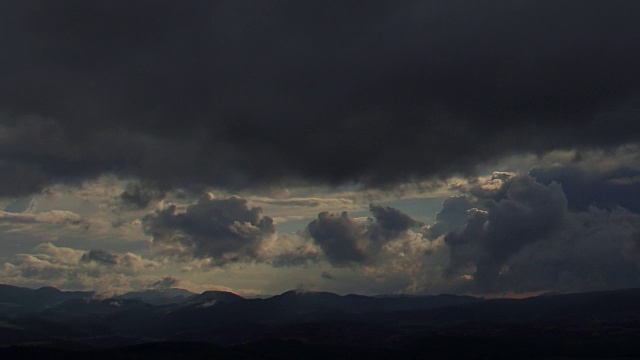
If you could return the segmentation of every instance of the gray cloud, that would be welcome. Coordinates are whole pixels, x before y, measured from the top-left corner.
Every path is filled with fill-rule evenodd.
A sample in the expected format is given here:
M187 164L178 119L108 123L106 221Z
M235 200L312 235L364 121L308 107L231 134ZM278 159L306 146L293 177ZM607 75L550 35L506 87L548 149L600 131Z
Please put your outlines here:
M422 177L474 172L477 164L503 155L527 151L539 153L558 148L610 146L638 140L637 112L640 92L640 50L636 44L640 29L636 17L640 4L632 1L468 1L383 1L364 7L358 1L323 2L195 1L183 2L143 0L99 2L27 0L0 4L0 44L7 54L2 58L0 94L0 171L7 175L0 180L0 195L25 194L57 181L75 181L107 172L173 186L211 185L232 188L259 187L283 182L346 183L357 181L377 187Z
M640 264L634 240L640 226L640 216L620 207L604 208L591 207L578 211L572 211L562 186L554 182L544 184L529 176L514 176L500 179L494 178L488 185L479 183L465 195L448 199L443 205L443 209L438 215L436 224L427 228L426 237L443 235L449 252L449 262L443 275L451 279L463 275L473 275L473 280L453 285L457 290L483 292L526 291L578 291L615 288L640 285Z
M389 239L397 237L401 233L418 226L422 225L420 222L412 218L408 215L394 208L370 204L370 211L373 215L376 221L374 225L370 226L368 230L371 234L374 231L381 233L372 236L376 237L380 237L384 239Z
M215 264L220 265L230 262L252 260L258 258L258 253L263 241L267 238L275 235L275 229L272 219L267 216L262 216L262 210L256 207L248 208L246 200L238 197L233 197L225 199L216 199L210 194L204 194L196 204L188 206L184 213L178 213L175 205L171 205L166 208L143 217L143 226L145 233L152 236L155 245L159 247L167 247L172 251L197 258L212 258Z
M623 209L604 210L593 207L584 212L572 213L564 228L545 239L525 248L508 261L500 280L500 287L518 291L587 291L640 286L640 255L634 248L634 235L640 228L640 216Z
M153 201L157 201L165 198L166 192L162 189L149 183L136 182L128 183L125 190L120 194L120 198L126 207L131 207L141 209L145 208Z
M624 167L618 167L604 171L597 171L586 169L576 166L563 166L561 167L539 167L531 170L530 175L536 178L539 182L547 184L553 181L561 184L567 197L570 209L578 211L586 211L590 206L611 209L619 205L635 212L640 212L640 202L636 199L640 199L640 183L638 179L640 175L640 170L636 168Z
M26 161L17 161L19 160L9 161L0 162L0 172L7 175L0 178L0 196L9 196L29 194L36 192L41 191L46 184L47 173L37 169L37 166Z
M321 274L321 277L324 279L330 280L334 280L337 278L332 273L327 271L323 271Z
M413 227L419 226L421 224L407 215L394 208L375 205L370 205L370 211L374 214L374 219L370 219L366 222L355 220L349 217L347 212L343 212L339 215L326 212L319 213L317 218L307 225L307 232L312 239L323 251L328 261L336 267L358 264L370 264L378 260L378 256L382 253L384 244L395 239Z
M75 213L69 211L57 210L52 210L47 212L35 213L22 212L18 213L0 211L0 226L5 225L9 226L22 224L27 225L31 224L35 226L39 224L60 225L79 226L84 229L88 229L90 226L90 222L86 219Z
M475 280L480 287L490 290L503 265L509 257L526 245L542 239L563 227L567 213L567 202L561 187L556 184L545 186L528 177L516 177L505 182L506 193L504 198L497 201L492 199L484 200L483 210L476 210L461 232L450 232L444 239L450 249L452 262L449 271L454 270L473 261L476 267ZM473 258L467 258L471 254Z
M347 212L343 212L339 215L333 214L326 212L322 212L318 214L317 219L308 224L307 229L310 235L317 244L321 247L329 262L337 266L344 266L353 263L362 263L367 261L368 257L365 252L368 244L366 237L366 228L364 224L358 223L353 220L349 217Z
M426 238L434 239L444 234L458 229L463 227L469 218L469 210L474 207L473 201L466 196L454 196L445 200L441 211L436 214L436 222L432 225L424 229L424 234Z
M178 285L180 281L178 281L180 280L170 276L166 276L159 280L155 281L150 284L149 288L162 290L169 289Z
M130 290L143 287L147 281L139 274L144 270L159 267L158 263L130 253L114 254L100 250L94 250L87 252L70 248L57 246L51 243L42 243L34 248L31 253L18 254L10 258L0 269L0 275L7 283L35 286L49 285L67 289L87 289L110 293L117 291Z
M110 266L118 264L118 260L117 256L107 251L103 250L91 250L81 256L80 261L83 262L95 262L104 265Z

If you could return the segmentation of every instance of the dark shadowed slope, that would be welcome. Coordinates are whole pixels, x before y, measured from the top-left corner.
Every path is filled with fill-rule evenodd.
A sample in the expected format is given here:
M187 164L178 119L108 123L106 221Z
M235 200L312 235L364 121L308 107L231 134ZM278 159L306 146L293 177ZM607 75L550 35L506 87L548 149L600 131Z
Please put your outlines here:
M135 292L129 292L115 297L118 299L124 299L139 300L155 305L165 305L185 302L185 301L197 294L195 294L187 290L175 288L168 289L139 291Z
M393 354L401 356L426 355L432 350L437 358L452 353L464 358L478 354L508 356L589 356L613 354L617 356L640 356L640 346L636 345L640 332L640 289L630 289L576 294L550 295L521 299L485 299L466 296L447 295L433 296L382 296L340 295L324 292L291 291L265 299L246 299L230 292L210 291L184 298L179 302L157 305L140 300L138 292L115 299L93 299L85 297L92 293L63 292L52 288L33 290L3 285L1 302L19 309L32 308L30 312L15 313L0 318L0 333L3 345L31 346L34 342L59 346L106 347L149 343L143 346L113 349L114 354L142 354L146 351L153 353L165 348L181 355L187 345L153 344L149 342L178 341L198 342L203 349L210 349L205 343L213 343L211 351L223 354L239 352L243 356L256 356L261 352L268 354L267 358L313 358L307 351L343 359L348 354L370 356L364 348L375 349L373 358L393 358ZM40 311L29 305L35 295L40 296ZM168 299L176 299L174 291L165 293Z
M43 287L36 290L8 285L0 285L0 315L14 315L40 311L59 304L66 301L76 299L89 299L94 296L94 292L85 292L75 291L71 292L65 291L61 291L52 287Z

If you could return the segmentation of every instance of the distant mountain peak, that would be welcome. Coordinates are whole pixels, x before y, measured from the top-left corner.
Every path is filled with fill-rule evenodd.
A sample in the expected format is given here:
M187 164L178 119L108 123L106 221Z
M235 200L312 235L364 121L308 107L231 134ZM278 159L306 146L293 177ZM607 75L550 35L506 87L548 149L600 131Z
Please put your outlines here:
M62 293L63 291L51 286L45 286L35 290L35 291L40 293L55 294Z
M245 300L243 297L234 293L226 291L213 290L209 290L197 295L193 296L189 301L207 301L226 302L230 302L234 301Z
M196 294L184 289L178 288L170 288L166 289L150 289L139 291L128 292L114 297L117 299L128 299L137 300L156 305L160 305L176 303L181 303L196 295Z
M330 292L320 291L301 289L293 289L295 290L290 290L283 293L278 296L326 296L341 297L340 295Z

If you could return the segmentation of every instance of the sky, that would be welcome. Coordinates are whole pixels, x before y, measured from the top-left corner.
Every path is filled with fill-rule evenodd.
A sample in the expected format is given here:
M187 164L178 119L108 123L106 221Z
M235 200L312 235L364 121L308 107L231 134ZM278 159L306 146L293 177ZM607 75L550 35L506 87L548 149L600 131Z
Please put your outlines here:
M233 291L245 296L276 294L292 289L368 294L476 294L489 296L600 290L640 286L640 26L638 1L438 1L214 1L118 0L105 2L25 0L0 2L0 234L0 283L32 287L46 286L111 294L134 290L180 287L197 292L213 289Z

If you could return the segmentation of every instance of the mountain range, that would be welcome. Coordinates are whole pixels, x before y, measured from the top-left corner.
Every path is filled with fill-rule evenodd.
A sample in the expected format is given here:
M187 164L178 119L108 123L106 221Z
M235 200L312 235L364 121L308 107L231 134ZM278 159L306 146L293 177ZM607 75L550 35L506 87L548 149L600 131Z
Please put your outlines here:
M378 296L340 295L326 292L290 291L264 299L247 299L231 292L211 291L197 294L181 289L152 290L128 293L108 298L98 298L94 292L62 291L48 286L35 290L0 284L0 356L38 356L39 351L56 351L66 358L88 353L99 352L136 358L135 353L168 349L160 352L167 356L191 349L194 357L215 354L237 358L303 358L312 353L337 358L349 353L372 358L394 358L400 354L429 354L435 358L457 354L464 357L489 356L545 357L550 356L640 356L640 346L635 345L640 337L640 289L632 289L570 294L550 294L522 299L486 299L472 296L450 295L427 296L395 295Z

